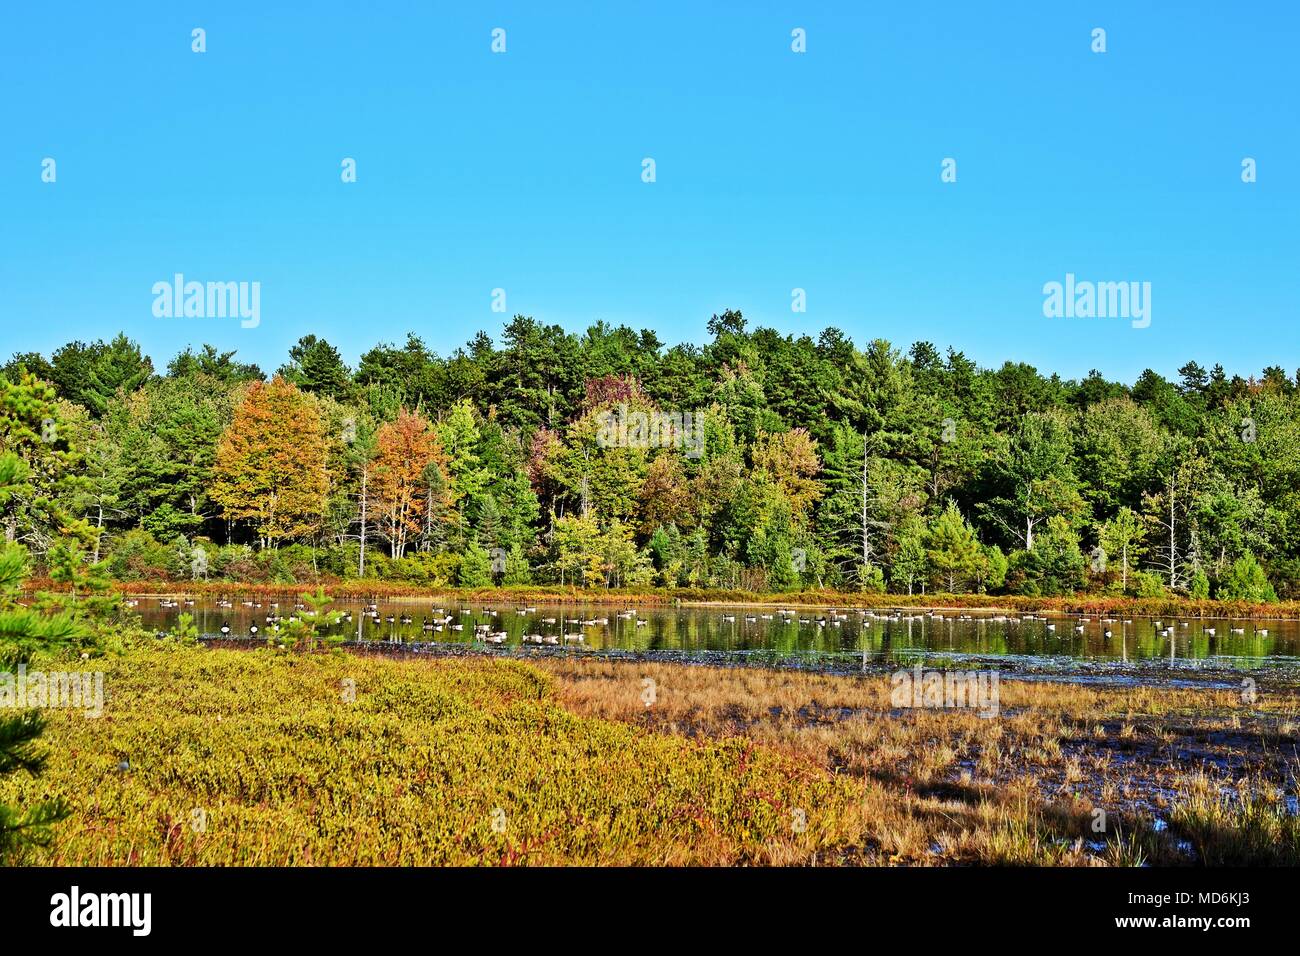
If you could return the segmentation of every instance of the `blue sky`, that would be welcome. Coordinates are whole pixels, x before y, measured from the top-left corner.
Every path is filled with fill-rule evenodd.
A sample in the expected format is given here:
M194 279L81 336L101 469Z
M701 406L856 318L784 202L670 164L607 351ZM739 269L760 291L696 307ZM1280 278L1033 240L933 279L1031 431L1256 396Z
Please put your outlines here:
M500 334L490 293L504 287L509 309L580 332L597 319L655 329L666 342L705 341L708 315L731 306L755 322L798 334L836 325L858 342L881 336L904 348L917 338L957 347L986 365L1013 358L1074 377L1093 369L1130 381L1148 365L1170 376L1189 357L1247 375L1273 363L1295 370L1300 208L1300 13L1292 3L790 3L522 4L170 2L7 4L0 19L0 351L51 350L69 339L107 338L123 329L162 364L185 345L210 342L273 369L300 335L316 332L338 345L350 362L379 339L401 343L411 329L444 355L481 329ZM1044 319L1042 286L1070 272L1082 279L1152 283L1152 325L1138 330L1122 319ZM151 287L178 272L193 280L261 282L261 325L244 330L235 319L155 319ZM1241 160L1257 159L1258 183L1241 183ZM342 158L357 159L358 182L340 182ZM940 183L943 158L957 159L958 182ZM1107 53L1090 51L1092 28L1107 29ZM191 53L192 28L207 30L207 53ZM506 29L507 53L490 52L492 28ZM790 51L792 28L807 30L807 53ZM57 160L57 182L41 183L42 158ZM807 290L807 313L790 311L794 287ZM641 182L642 158L656 159L657 182Z

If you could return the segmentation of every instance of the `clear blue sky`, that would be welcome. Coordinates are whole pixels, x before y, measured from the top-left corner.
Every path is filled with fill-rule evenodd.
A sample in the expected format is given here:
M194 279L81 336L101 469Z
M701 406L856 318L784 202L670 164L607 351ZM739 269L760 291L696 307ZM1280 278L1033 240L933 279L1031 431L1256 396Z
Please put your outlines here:
M1300 11L1288 3L676 3L206 2L5 4L0 30L0 351L51 350L66 341L129 333L161 364L188 343L210 342L273 369L298 337L311 331L339 345L349 363L379 339L401 342L412 329L444 355L482 328L497 338L503 316L490 311L492 288L506 288L508 309L580 331L597 319L656 329L666 342L704 341L710 313L738 307L753 321L795 333L836 325L858 342L882 336L903 347L920 338L958 347L986 365L1011 357L1074 377L1094 367L1129 382L1147 365L1169 375L1189 357L1247 375L1271 363L1297 368L1297 279L1300 275ZM1152 282L1152 326L1138 331L1122 320L1044 319L1041 287L1069 271L1083 279ZM179 271L191 279L261 281L261 326L243 330L236 319L154 319L150 287ZM341 158L356 158L359 182L340 183ZM958 160L958 183L939 182L944 157ZM1244 156L1258 160L1258 183L1240 182ZM807 29L808 53L790 52L792 28ZM807 313L790 312L791 288L807 289ZM507 54L490 52L492 28L507 29ZM207 29L207 53L191 53L191 28ZM1106 28L1108 53L1090 52L1092 28ZM57 183L41 183L41 160L57 159ZM658 182L641 182L641 159L656 159Z

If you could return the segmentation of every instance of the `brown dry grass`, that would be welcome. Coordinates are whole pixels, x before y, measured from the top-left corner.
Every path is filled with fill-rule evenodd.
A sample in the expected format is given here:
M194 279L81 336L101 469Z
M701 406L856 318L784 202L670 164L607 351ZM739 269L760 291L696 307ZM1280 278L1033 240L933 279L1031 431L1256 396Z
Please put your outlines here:
M1188 816L1198 808L1231 817L1233 805L1209 802L1204 794L1217 788L1263 795L1294 785L1300 730L1300 698L1293 689L1269 690L1248 706L1234 689L1133 687L1110 689L1058 683L1002 681L999 716L987 720L972 710L894 709L887 675L848 676L581 659L549 659L536 662L557 677L559 701L578 714L628 722L652 732L711 739L741 737L864 784L868 827L863 862L1080 864L1188 861L1184 839L1206 858L1232 856L1218 844L1235 842L1232 827L1213 820L1214 854L1208 853L1209 825ZM1258 826L1250 824L1241 839L1258 843ZM655 703L645 704L646 680L654 681ZM1156 819L1171 825L1164 833L1152 828ZM1097 831L1098 811L1105 812L1105 830Z

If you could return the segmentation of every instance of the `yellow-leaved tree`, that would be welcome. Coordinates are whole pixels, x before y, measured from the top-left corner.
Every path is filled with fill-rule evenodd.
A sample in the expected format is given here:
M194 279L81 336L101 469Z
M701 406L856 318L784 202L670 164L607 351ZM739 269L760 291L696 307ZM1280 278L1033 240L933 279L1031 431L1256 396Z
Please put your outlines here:
M377 451L373 469L373 492L380 533L389 543L391 556L398 559L404 556L409 539L420 532L423 521L444 513L451 507L448 493L447 458L436 432L428 421L421 416L402 409L395 421L381 426L377 434Z
M322 520L328 490L326 433L317 400L278 375L269 382L256 381L249 386L218 443L211 494L231 521L251 521L263 547L274 547L282 540L300 538L315 532Z

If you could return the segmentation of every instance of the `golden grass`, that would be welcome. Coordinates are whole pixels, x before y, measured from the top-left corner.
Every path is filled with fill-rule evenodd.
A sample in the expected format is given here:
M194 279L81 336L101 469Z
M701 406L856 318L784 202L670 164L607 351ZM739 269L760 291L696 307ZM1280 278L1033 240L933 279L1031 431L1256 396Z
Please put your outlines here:
M523 864L778 864L804 862L823 849L859 845L861 828L856 786L742 740L701 741L641 732L624 724L573 715L555 704L551 677L510 661L392 661L337 654L201 651L137 653L107 665L107 709L100 719L54 710L44 740L52 755L40 779L13 774L0 780L0 802L23 805L44 795L65 797L75 808L48 849L35 852L30 862L73 865ZM355 701L344 700L347 681L355 681Z
M450 660L198 649L136 652L107 665L108 710L100 720L54 711L45 741L53 754L44 777L0 779L0 802L21 804L48 796L67 797L75 813L29 862L78 865L517 864L901 864L1130 865L1141 863L1299 862L1294 816L1287 818L1277 790L1293 786L1299 717L1295 693L1267 690L1249 708L1233 690L1098 687L1003 680L998 718L985 719L972 710L894 709L889 678L556 657L523 662L482 657ZM355 701L344 700L345 681L355 681Z
M558 678L560 700L574 712L702 739L743 738L867 784L872 837L892 860L913 862L1046 863L1184 861L1174 836L1198 846L1209 831L1193 831L1188 814L1172 813L1170 836L1157 836L1151 824L1194 798L1203 778L1243 788L1249 799L1218 807L1228 815L1248 811L1250 798L1276 806L1278 788L1293 785L1297 751L1296 717L1300 699L1293 691L1265 693L1249 708L1235 690L1137 686L1113 690L1065 683L1002 681L999 717L987 720L971 709L894 709L888 676L848 676L607 661L587 658L539 661ZM645 705L646 681L654 681L654 704ZM1207 863L1226 854L1206 846ZM1098 811L1105 811L1105 830L1097 831ZM1300 850L1290 849L1289 859L1300 863Z

